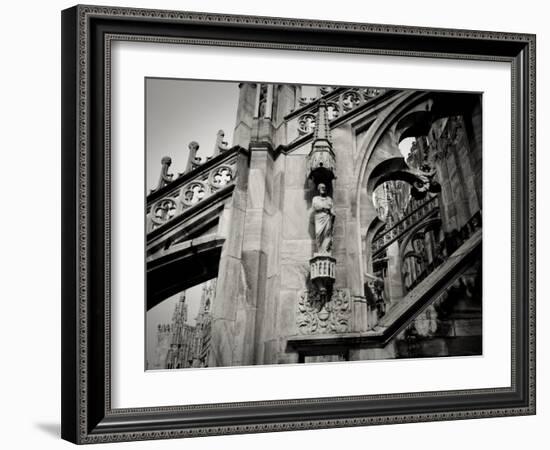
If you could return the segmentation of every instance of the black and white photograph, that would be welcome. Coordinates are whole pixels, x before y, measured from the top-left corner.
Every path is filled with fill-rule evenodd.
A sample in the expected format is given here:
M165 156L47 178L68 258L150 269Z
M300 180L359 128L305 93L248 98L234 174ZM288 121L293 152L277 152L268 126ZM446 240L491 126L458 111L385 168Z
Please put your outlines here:
M389 450L542 449L550 424L550 390L544 381L550 373L549 301L550 209L545 193L550 191L550 82L550 30L546 3L533 0L494 3L471 0L449 3L433 0L374 2L215 0L107 0L82 4L67 0L5 2L2 27L2 161L4 188L2 299L2 449L65 450L92 443L91 449L172 450L348 450L352 447Z
M474 357L483 355L482 240L482 93L401 89L375 86L328 86L159 78L145 78L145 167L146 310L145 369L155 370L449 357Z

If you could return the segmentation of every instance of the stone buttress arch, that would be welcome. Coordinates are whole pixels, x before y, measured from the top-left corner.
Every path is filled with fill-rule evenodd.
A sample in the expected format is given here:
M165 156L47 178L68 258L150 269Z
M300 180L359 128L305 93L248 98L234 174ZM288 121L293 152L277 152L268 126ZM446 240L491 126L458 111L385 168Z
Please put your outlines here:
M361 191L365 186L365 177L369 161L376 147L386 132L402 117L421 102L430 96L429 92L410 91L405 93L398 97L380 113L376 119L369 128L365 140L365 144L359 153L363 155L357 167L354 199L355 205L352 204L352 213L360 221L361 201ZM364 284L365 264L364 254L359 257L361 284ZM361 226L358 225L356 239L357 246L362 252L362 247Z

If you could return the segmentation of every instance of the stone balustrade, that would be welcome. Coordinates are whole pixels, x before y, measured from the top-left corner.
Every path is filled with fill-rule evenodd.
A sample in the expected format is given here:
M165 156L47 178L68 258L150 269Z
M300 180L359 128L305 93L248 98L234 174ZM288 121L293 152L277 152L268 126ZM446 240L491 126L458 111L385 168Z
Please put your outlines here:
M324 95L319 98L300 98L300 108L288 115L285 119L289 122L297 122L295 127L291 126L288 128L292 129L296 128L299 134L293 138L298 138L304 136L313 132L316 125L316 113L320 100L325 100L327 108L329 122L347 114L385 92L387 90L375 88L338 88L324 87L321 91Z
M437 196L429 197L423 201L413 200L409 203L402 219L393 224L391 220L386 224L390 227L380 235L375 237L372 243L373 258L392 243L404 235L414 226L424 219L430 216L437 210L439 210L439 200Z
M182 174L173 181L148 195L147 200L147 232L151 232L167 223L188 209L207 199L217 192L234 184L236 176L236 163L238 146L221 153L189 171Z

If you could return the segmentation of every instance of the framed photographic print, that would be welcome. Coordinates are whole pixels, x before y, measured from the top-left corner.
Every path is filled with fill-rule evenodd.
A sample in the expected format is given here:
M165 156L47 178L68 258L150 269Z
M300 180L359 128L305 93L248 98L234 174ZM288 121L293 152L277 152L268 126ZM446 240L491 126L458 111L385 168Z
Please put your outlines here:
M87 443L535 414L535 39L534 35L88 6L76 6L62 12L63 154L62 437L76 443Z

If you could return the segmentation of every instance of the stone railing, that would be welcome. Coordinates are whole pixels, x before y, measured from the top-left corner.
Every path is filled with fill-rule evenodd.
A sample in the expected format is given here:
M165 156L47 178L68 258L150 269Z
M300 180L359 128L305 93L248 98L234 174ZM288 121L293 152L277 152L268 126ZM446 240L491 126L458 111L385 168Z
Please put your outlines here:
M372 244L373 257L386 248L392 243L404 235L415 225L432 214L439 209L439 201L437 195L422 201L415 200L411 200L404 213L404 217L395 223L392 223L390 217L387 223L390 229L385 230L382 234L374 237Z
M236 161L239 147L235 147L221 153L202 164L194 167L189 171L182 174L177 178L147 196L147 229L148 233L166 224L185 211L205 200L217 192L234 184L236 176Z
M443 263L465 242L478 230L481 228L481 211L472 216L466 224L458 230L454 230L449 233L446 233L442 241L438 244L436 253L434 259L429 264L425 264L423 271L416 275L409 286L405 286L407 291L410 292L421 282L438 267Z
M326 87L320 91L325 93L321 98L304 98L300 99L300 108L286 116L287 123L291 123L290 129L294 129L297 134L296 136L291 136L291 140L310 134L314 131L316 124L316 114L319 102L322 99L326 101L329 122L345 115L382 94L387 91L383 89L366 87L367 88L336 88ZM297 122L293 125L291 122Z

